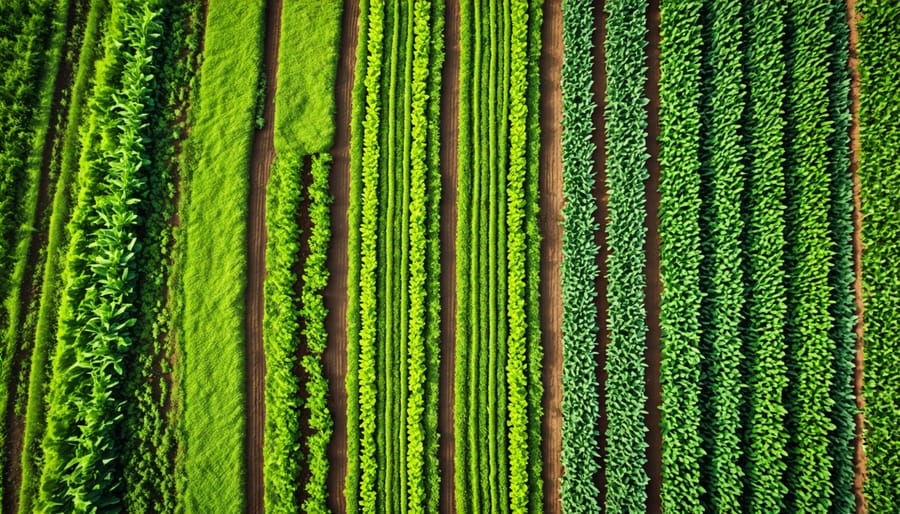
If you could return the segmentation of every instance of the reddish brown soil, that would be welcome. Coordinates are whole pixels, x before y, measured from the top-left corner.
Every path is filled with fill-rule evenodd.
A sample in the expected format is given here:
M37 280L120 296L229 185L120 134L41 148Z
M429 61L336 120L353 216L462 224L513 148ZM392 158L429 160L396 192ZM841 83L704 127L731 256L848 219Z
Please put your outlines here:
M542 29L542 38L540 99L541 140L540 163L540 221L543 238L541 249L541 306L542 341L544 348L543 371L544 384L542 434L544 497L544 512L555 514L561 512L559 480L562 475L561 455L562 341L562 296L560 276L560 266L562 259L562 210L563 204L562 183L561 128L562 113L561 75L563 43L562 38L562 13L560 0L548 0L544 6L544 21Z
M333 162L330 179L330 192L334 199L331 215L332 227L332 238L327 260L330 278L325 294L325 304L329 312L325 322L329 338L328 345L323 356L325 374L329 384L329 407L334 421L333 434L328 449L330 466L328 479L329 507L335 512L346 512L343 490L347 466L346 446L347 442L347 431L345 378L347 371L346 353L347 345L347 330L348 214L350 176L350 135L352 95L358 33L359 4L357 0L344 0L344 12L342 21L341 44L336 87L336 128L335 143L332 150Z
M661 392L660 375L661 352L660 299L662 285L660 281L660 252L658 208L660 199L658 191L660 179L659 150L659 85L660 71L659 67L660 19L659 0L650 0L647 13L648 27L647 63L648 73L645 94L649 100L647 107L648 120L647 150L650 157L647 162L649 178L645 183L647 208L645 225L647 229L645 247L646 262L645 267L646 278L645 301L648 329L645 356L647 366L646 372L648 443L648 458L646 469L649 477L647 513L662 512L660 491L662 483L662 439L660 419Z
M450 1L446 4L445 58L442 74L441 121L441 174L442 178L441 201L441 340L438 429L440 436L439 459L441 476L440 511L447 514L455 512L454 463L455 442L454 425L455 334L456 330L456 240L457 216L457 160L459 88L459 3Z
M854 221L854 236L853 240L854 252L855 292L858 315L856 365L854 376L854 388L859 411L856 415L855 470L854 490L857 502L857 512L863 514L867 512L863 488L866 476L866 462L863 441L865 399L863 396L864 346L864 308L862 295L861 259L863 250L862 235L862 217L860 199L860 184L858 174L860 147L859 109L860 83L857 48L858 42L856 0L847 0L850 26L850 52L849 65L851 69L851 111L852 117L850 133L851 141L851 171L853 179Z
M596 166L595 173L594 196L598 207L595 217L598 227L603 227L608 214L608 199L606 185L606 158L605 123L603 103L606 94L605 55L604 43L606 34L606 16L602 4L595 7L594 16L594 33L592 38L594 58L592 91L596 107L593 114L594 132L592 139L595 145L593 160ZM605 369L606 361L606 350L609 339L607 327L607 313L608 309L607 294L607 259L608 255L605 228L597 231L595 240L600 249L595 260L599 273L595 282L597 294L595 301L597 306L598 340L598 352L596 358L598 369L598 392L600 400L600 413L599 426L600 434L605 434L608 424L606 414L604 387L607 377ZM600 494L601 504L605 504L606 488L605 473L601 472L594 477ZM601 457L606 455L606 438L601 436L600 447Z
M266 212L266 186L275 153L273 138L274 132L274 99L277 81L278 46L281 24L282 0L268 0L266 10L266 28L263 63L267 79L266 84L264 112L264 128L254 133L250 165L249 211L248 226L248 277L246 297L247 421L246 464L247 510L252 513L264 513L263 447L265 422L265 379L266 367L263 340L265 257L267 234L265 222Z
M20 319L14 322L20 327L24 326L29 311L39 292L40 284L34 280L37 265L43 261L40 257L40 250L46 246L48 237L46 224L41 222L51 203L50 186L50 174L54 161L54 146L60 137L64 114L68 111L62 103L69 95L69 89L73 80L73 63L67 58L73 39L72 34L78 13L84 13L83 2L69 2L65 32L66 36L60 56L61 62L56 74L48 128L43 145L36 209L30 224L38 229L31 238L27 258L20 295ZM18 398L17 389L12 387L5 407L6 446L2 449L5 462L3 477L3 512L17 512L22 469L21 463L25 428L25 417L16 415L15 408ZM10 377L12 385L16 386L23 364L29 361L33 345L20 340L13 354Z

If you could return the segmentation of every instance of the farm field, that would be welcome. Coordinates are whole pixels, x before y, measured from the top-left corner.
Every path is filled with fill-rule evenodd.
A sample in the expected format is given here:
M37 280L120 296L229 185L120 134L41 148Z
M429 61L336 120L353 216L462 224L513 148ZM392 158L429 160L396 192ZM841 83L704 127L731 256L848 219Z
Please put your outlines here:
M614 513L749 512L894 513L900 511L900 278L900 118L895 97L900 78L900 6L889 0L339 0L21 0L0 5L0 173L0 512L309 512Z

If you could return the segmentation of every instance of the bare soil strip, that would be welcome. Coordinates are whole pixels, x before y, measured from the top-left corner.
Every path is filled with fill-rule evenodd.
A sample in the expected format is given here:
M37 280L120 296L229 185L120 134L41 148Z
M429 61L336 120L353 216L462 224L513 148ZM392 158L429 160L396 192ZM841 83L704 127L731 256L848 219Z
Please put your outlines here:
M606 187L606 151L604 101L606 95L605 52L604 46L607 16L604 10L604 3L595 6L593 44L594 59L592 92L596 106L593 115L594 132L592 137L595 147L593 158L595 169L594 197L598 207L595 217L599 228L595 240L600 249L595 260L598 267L598 276L595 282L597 294L595 301L597 306L598 338L598 350L596 358L598 369L598 392L600 400L600 418L598 428L601 434L600 453L605 459L606 447L605 435L608 424L606 413L606 397L604 391L607 375L605 370L606 362L606 350L609 339L607 324L608 303L607 298L607 244L605 226L605 221L608 216L608 193ZM606 490L605 473L601 470L594 479L600 494L601 505L605 504Z
M853 217L854 231L853 243L854 253L855 291L858 320L856 328L857 336L855 373L853 381L855 394L859 411L856 415L855 467L854 491L856 498L857 512L863 514L868 512L863 491L866 474L866 460L863 443L865 397L863 397L864 347L864 306L862 296L861 260L863 251L862 232L862 217L860 195L860 183L858 173L860 152L859 100L860 96L860 78L858 69L859 59L857 51L858 43L856 0L847 0L850 30L850 39L849 64L851 71L851 125L850 129L851 147L851 169L853 184L854 213Z
M246 299L247 422L246 463L247 510L252 513L264 513L264 486L263 451L265 420L265 380L266 366L263 339L265 257L267 234L265 221L266 215L266 186L275 156L274 141L274 99L277 81L278 48L281 25L282 0L268 0L266 8L266 27L263 63L266 76L266 85L264 111L264 127L254 133L250 165L249 213L247 238L248 242L248 277Z
M328 479L329 507L335 512L346 512L343 490L347 466L347 431L345 379L347 371L346 353L347 349L347 325L348 215L350 172L350 140L353 84L358 30L359 0L345 0L341 32L341 46L337 73L336 96L336 126L335 143L332 150L333 162L330 179L330 192L334 199L331 212L332 238L327 260L330 278L324 294L325 304L328 310L326 325L328 336L328 346L323 355L325 375L329 384L329 407L334 421L333 434L328 449L330 466Z
M659 65L660 19L659 0L650 0L647 12L647 64L648 74L644 95L650 100L646 107L648 116L647 143L649 179L645 182L646 200L646 216L645 267L646 281L645 298L647 333L645 356L647 366L646 373L648 444L648 458L646 468L649 477L647 513L661 513L662 457L660 364L661 352L660 301L662 286L660 279L660 251L658 210L660 199L658 191L660 180L659 147L659 89L660 69Z
M40 290L40 283L34 281L36 266L41 262L40 251L46 246L48 237L46 224L41 221L51 204L50 185L50 171L54 163L54 146L63 131L60 127L66 108L62 103L69 95L69 90L73 80L73 64L67 57L74 38L71 37L75 24L76 13L85 11L75 9L81 2L69 1L64 41L60 56L61 61L56 75L48 128L43 144L37 203L31 225L38 229L31 238L23 280L28 283L22 285L20 293L20 319L14 322L23 327L32 304ZM6 446L3 450L6 464L3 475L3 499L2 512L17 513L22 469L22 455L25 427L25 416L16 416L15 405L19 400L17 392L13 390L9 394L5 412L7 433ZM21 340L14 353L10 377L14 382L18 379L23 363L29 360L33 345Z
M440 512L449 514L455 512L454 461L455 444L454 421L454 395L456 316L456 239L457 217L458 134L459 80L459 2L450 0L446 5L445 20L445 57L442 74L441 121L441 215L441 340L438 431L439 435L439 459L441 476L440 501Z
M540 104L541 138L540 165L540 224L543 237L541 251L541 302L542 340L544 348L543 371L544 386L542 431L544 498L544 513L556 514L561 512L559 481L562 474L561 455L561 430L562 418L561 407L562 385L562 296L560 274L560 265L562 261L562 210L563 204L562 183L561 128L562 115L561 74L563 45L561 0L548 0L544 6L544 21L542 29Z

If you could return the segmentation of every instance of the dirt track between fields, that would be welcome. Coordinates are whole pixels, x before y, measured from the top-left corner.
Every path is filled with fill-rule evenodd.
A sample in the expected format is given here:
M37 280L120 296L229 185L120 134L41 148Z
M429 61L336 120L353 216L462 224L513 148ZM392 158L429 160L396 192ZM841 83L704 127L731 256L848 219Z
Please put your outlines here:
M646 406L648 431L647 436L648 449L646 469L649 479L647 491L647 513L662 512L661 496L662 476L661 389L660 376L661 350L660 306L662 287L660 276L660 250L658 210L660 201L659 189L660 179L659 148L659 89L660 69L659 65L660 19L659 0L650 0L647 13L648 28L646 53L648 74L644 92L649 101L646 107L648 116L647 135L647 166L649 177L645 183L646 209L645 273L646 277L645 300L647 329L645 357L647 367L645 372L647 396Z
M439 460L442 479L440 491L440 511L447 514L455 512L455 491L453 478L455 474L454 455L455 446L454 419L455 340L456 328L456 243L457 209L459 73L459 2L447 2L445 16L445 59L442 72L441 119L441 224L440 236L441 248L441 342L439 382Z
M281 25L282 0L268 0L266 7L265 38L263 62L266 76L266 85L264 111L264 127L254 133L250 165L249 209L248 218L248 274L246 298L247 431L246 452L246 498L247 512L260 513L264 512L263 448L265 423L265 381L266 367L263 338L265 259L267 236L265 220L266 216L266 186L275 156L274 139L274 100L277 83L278 48Z
M359 4L357 0L344 0L341 34L341 43L335 91L336 97L336 126L335 143L331 153L334 158L330 178L330 192L334 199L331 215L332 227L332 238L327 260L330 277L324 296L327 309L326 328L328 335L328 345L323 355L325 375L329 383L329 406L334 422L332 439L328 447L328 456L330 464L328 479L329 507L335 512L345 512L346 508L343 491L347 465L346 445L347 441L346 395L345 384L347 369L346 352L347 346L347 329L348 215L350 175L350 132L355 61L358 31Z
M541 249L541 321L544 352L543 369L544 394L543 401L542 440L544 495L544 513L560 514L559 480L562 475L561 455L562 339L562 296L560 276L560 265L562 261L562 210L563 204L562 183L561 128L562 113L561 72L563 53L561 0L549 0L545 3L540 66L540 111L541 133L540 168L540 222L543 239Z
M48 128L43 145L36 209L30 225L36 229L30 241L19 301L20 315L19 320L9 322L17 323L20 328L24 326L32 304L40 292L40 284L34 282L37 266L44 261L40 257L40 251L46 246L48 238L48 228L42 221L51 205L50 180L50 168L62 157L54 154L54 145L63 131L60 124L67 110L62 101L70 96L69 90L73 80L73 64L67 57L73 38L71 37L75 24L77 1L71 1L68 7L64 40L60 55L60 62L55 81ZM3 465L3 497L2 512L18 512L22 470L21 464L25 429L25 416L16 416L15 405L19 399L17 389L13 389L9 394L4 413L7 436L3 457L0 461ZM15 382L21 373L23 363L29 362L33 344L27 346L25 341L20 341L12 357L10 379Z
M856 497L857 512L863 514L868 511L862 489L866 475L866 460L863 440L865 399L863 395L864 347L864 313L861 261L863 249L862 234L862 218L860 196L860 185L858 173L860 150L859 106L860 90L860 78L858 68L859 59L857 53L858 41L856 0L848 0L847 3L850 23L849 64L851 71L851 126L850 130L851 146L851 171L853 182L853 195L854 207L853 220L854 228L853 245L854 251L855 295L858 317L855 373L853 378L854 390L859 411L855 416L856 423L854 492Z

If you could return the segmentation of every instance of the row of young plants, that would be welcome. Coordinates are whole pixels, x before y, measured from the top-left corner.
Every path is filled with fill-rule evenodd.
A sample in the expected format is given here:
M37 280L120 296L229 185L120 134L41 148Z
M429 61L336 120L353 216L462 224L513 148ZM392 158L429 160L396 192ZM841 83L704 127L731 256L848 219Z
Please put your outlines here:
M145 168L148 157L144 137L150 105L151 82L155 68L151 56L159 35L158 12L137 4L113 3L105 45L106 55L98 66L97 93L92 102L81 160L79 197L69 227L71 238L65 275L66 288L60 313L58 342L50 388L39 508L68 510L105 508L121 504L124 493L120 439L125 411L125 361L134 339L136 261L139 194L146 181Z
M0 314L0 402L3 412L0 422L0 464L4 477L11 478L8 460L14 455L7 455L7 418L14 419L24 416L25 392L29 345L26 337L29 309L22 305L22 293L35 277L27 275L29 270L37 271L37 265L29 267L27 262L34 232L41 226L41 213L37 213L42 157L51 114L51 103L45 99L52 95L59 67L67 14L64 2L55 1L3 5L0 43L0 60L5 66L0 82L0 109L4 113L0 125L5 134L9 135L0 151L0 166L4 170L0 190L0 261L7 271L0 280L0 300L4 301ZM4 495L5 479L0 485L0 502Z
M897 264L900 257L900 171L896 157L896 150L900 145L900 122L895 114L897 103L896 84L900 83L900 69L896 61L900 46L900 4L881 1L863 0L857 3L859 18L858 48L860 80L859 112L860 150L859 172L863 243L862 262L863 297L865 302L864 320L865 366L864 370L865 428L864 434L868 477L864 490L869 512L897 512L900 508L900 442L897 419L900 399L900 362L897 358L897 327L900 322L900 283L897 279Z
M443 59L443 1L418 0L398 5L376 1L362 4L351 132L351 194L349 211L348 406L348 472L345 490L348 511L410 510L420 512L437 508L439 498L439 473L437 467L437 391L440 329L439 250L440 171L438 166L439 134L440 71Z
M852 292L852 211L848 153L849 97L847 62L847 12L840 2L831 2L826 10L800 1L776 5L761 1L747 7L737 2L662 2L660 129L661 196L660 211L663 353L662 378L663 508L680 511L739 510L745 503L761 510L798 510L806 512L851 512L855 507L852 492L853 399L851 386L855 317Z
M600 511L600 498L595 479L601 468L599 437L600 399L596 359L599 328L595 286L599 271L596 261L599 251L595 238L599 227L596 218L597 207L593 192L596 177L593 159L595 150L593 116L595 105L593 97L593 41L595 14L592 2L588 0L565 0L562 5L563 23L562 104L563 114L562 146L564 217L562 248L564 258L561 267L563 314L563 347L562 450L561 461L564 473L560 486L561 501L565 512L583 513ZM609 29L610 23L608 18L606 45L624 44L626 49L629 42ZM617 66L606 71L607 77L621 69L620 79L641 81L640 74L630 78L625 69ZM629 103L610 101L607 115L630 108ZM622 17L612 16L612 27L627 28L614 23ZM616 3L606 3L606 9L615 12Z
M267 232L264 335L266 359L266 423L264 439L265 506L270 512L327 512L328 447L333 429L332 415L328 407L328 383L325 377L322 356L327 346L326 310L323 293L330 277L326 262L331 235L330 155L324 153L332 144L334 136L334 87L336 75L341 7L339 3L320 1L286 5L282 11L274 135L277 160L272 168L267 190Z
M539 313L540 233L537 225L540 135L538 113L542 2L520 1L497 5L487 2L463 2L460 6L460 71L457 269L457 329L455 383L455 459L456 509L461 512L534 512L543 509L541 476L540 429L542 387Z

